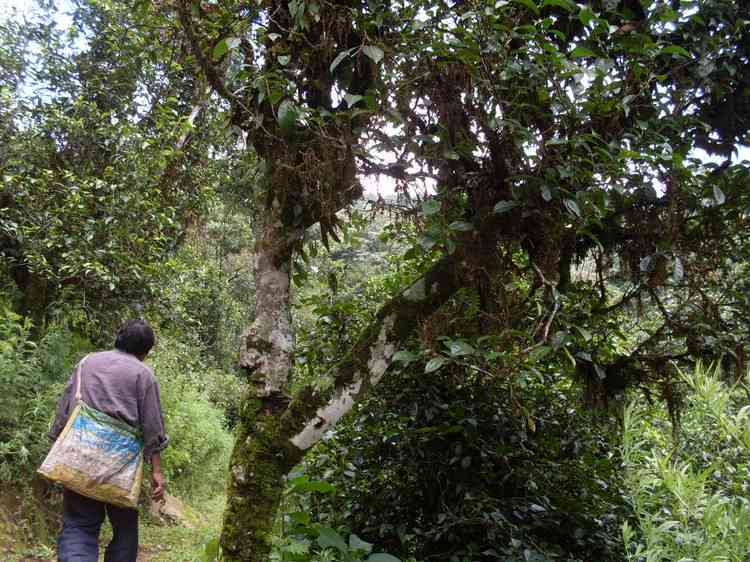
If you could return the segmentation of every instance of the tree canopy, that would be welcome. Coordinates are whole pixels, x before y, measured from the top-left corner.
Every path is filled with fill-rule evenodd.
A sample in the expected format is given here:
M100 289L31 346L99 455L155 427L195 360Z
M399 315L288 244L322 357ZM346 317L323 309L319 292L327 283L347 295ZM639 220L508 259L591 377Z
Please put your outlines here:
M266 487L243 476L269 448L278 452L266 477L277 478L376 382L415 329L463 288L477 293L481 335L492 336L507 368L550 360L550 354L568 356L574 372L586 382L590 402L606 401L632 384L649 379L669 384L668 360L700 355L732 356L741 370L742 311L747 303L731 275L715 275L718 285L707 287L708 271L741 271L747 203L747 167L730 160L739 144L746 141L747 9L733 2L519 2L421 2L204 4L178 3L180 22L196 60L215 92L230 104L232 124L242 129L265 164L262 197L271 215L256 249L258 292L256 320L243 339L241 362L259 386L260 415L279 422L260 425L252 415L242 424L234 459L224 549L231 560L253 555L243 529L259 527L247 519ZM301 249L308 225L319 222L324 239L335 232L336 212L359 191L357 176L370 173L389 175L402 188L418 178L428 178L436 193L422 204L418 219L423 275L383 307L355 345L331 371L335 391L309 387L288 400L283 397L292 368L292 334L287 309L292 253ZM639 323L642 337L628 346L617 334L623 306L652 299L658 311ZM574 266L593 262L590 278L573 277ZM710 164L700 150L725 158L720 165Z
M176 249L186 225L199 214L206 194L215 188L211 171L218 165L209 161L207 152L214 130L205 109L209 101L204 81L188 66L182 66L181 41L167 39L159 17L143 5L81 3L73 6L71 29L61 30L50 13L25 24L8 22L2 24L4 68L8 73L2 92L8 102L3 111L2 175L0 241L6 264L21 293L20 309L41 325L53 312L54 305L63 302L84 312L81 324L101 321L114 303L144 302L158 276L154 266Z
M177 0L153 3L76 2L76 18L87 47L68 57L54 27L39 25L27 39L43 47L36 63L23 54L22 39L5 23L1 55L4 99L20 96L24 77L46 58L66 63L41 65L32 81L50 86L52 94L16 103L15 114L0 109L0 169L3 179L0 250L13 277L32 305L42 290L58 292L71 284L97 296L130 300L151 267L178 245L183 227L195 215L202 190L223 185L254 209L255 318L239 340L239 363L251 386L238 415L222 541L225 560L267 560L285 476L331 428L388 377L442 376L458 385L480 383L509 410L524 410L514 399L499 398L516 383L532 385L541 405L561 380L576 381L588 406L607 407L636 385L659 392L677 412L676 367L704 359L721 361L728 372L742 376L750 333L747 271L750 168L742 157L750 140L750 5L729 0L541 0L369 1L260 0L253 2ZM358 332L325 344L312 365L299 362L312 353L305 330L295 333L293 276L302 292L312 249L337 242L367 176L385 178L399 198L378 203L398 217L390 234L403 248L398 269L357 314ZM327 287L335 294L339 285L334 271ZM428 186L420 198L413 195L414 185Z

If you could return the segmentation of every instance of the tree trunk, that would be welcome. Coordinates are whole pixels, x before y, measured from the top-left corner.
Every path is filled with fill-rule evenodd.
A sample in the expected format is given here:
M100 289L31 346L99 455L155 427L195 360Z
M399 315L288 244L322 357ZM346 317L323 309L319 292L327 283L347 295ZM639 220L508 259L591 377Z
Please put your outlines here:
M262 401L251 396L244 404L237 430L235 447L231 458L228 491L228 501L224 516L221 540L224 561L267 561L271 550L271 533L284 488L283 479L290 469L302 459L303 452L289 443L279 432L279 420Z
M292 368L294 340L290 311L290 273L293 247L302 235L302 230L284 224L280 205L274 201L266 215L255 250L256 314L254 322L241 336L240 365L249 373L252 386L244 400L237 427L236 440L230 463L228 490L228 503L225 513L221 541L225 560L266 560L270 551L270 535L283 487L283 477L302 457L293 447L284 450L278 437L278 413L284 410L289 401L284 392Z
M268 560L271 549L271 534L283 491L284 477L340 418L349 412L355 403L379 382L392 362L392 356L406 341L416 327L448 300L462 284L461 278L469 260L460 251L439 261L422 277L383 307L344 360L327 374L335 384L323 390L313 385L303 388L290 401L283 393L283 372L291 370L291 326L289 322L289 262L277 262L268 250L277 246L261 242L256 264L258 283L258 318L243 337L242 363L248 368L254 369L255 388L246 399L241 412L230 469L227 506L222 535L223 559L232 562L259 562ZM271 228L265 235L273 236Z

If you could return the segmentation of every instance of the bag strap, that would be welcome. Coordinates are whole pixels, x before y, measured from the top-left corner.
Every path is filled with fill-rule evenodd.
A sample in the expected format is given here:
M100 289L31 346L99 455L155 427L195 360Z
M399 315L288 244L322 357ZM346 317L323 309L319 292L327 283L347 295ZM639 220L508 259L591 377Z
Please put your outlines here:
M82 385L82 369L85 362L89 355L87 355L79 362L77 369L77 382L75 398L78 403L82 400L81 383Z

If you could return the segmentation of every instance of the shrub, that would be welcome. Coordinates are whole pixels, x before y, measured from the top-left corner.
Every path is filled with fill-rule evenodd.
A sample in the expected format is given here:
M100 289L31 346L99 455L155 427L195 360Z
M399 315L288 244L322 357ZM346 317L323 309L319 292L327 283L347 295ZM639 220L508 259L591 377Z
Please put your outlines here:
M625 409L623 455L628 496L634 510L634 522L622 526L628 559L634 562L711 561L745 561L750 559L750 503L746 497L750 480L750 406L746 406L749 387L743 381L731 386L721 381L718 369L707 369L699 365L690 373L679 373L687 391L678 432L674 433L666 407L653 408L634 401Z
M31 323L6 309L0 312L0 387L4 389L0 396L0 481L25 483L41 462L50 445L47 434L57 402L75 361L82 355L89 344L71 333L64 325L52 326L38 344L30 340Z
M153 367L160 384L162 404L170 444L163 455L164 469L173 490L185 497L196 499L215 493L217 488L223 489L232 441L231 436L226 428L226 418L224 410L209 399L215 388L232 384L232 376L210 368L201 356L199 347L172 339L168 336L161 336L159 343L148 361Z
M610 445L611 420L576 412L574 398L562 392L563 382L550 377L544 385L558 392L555 400L547 400L533 388L508 387L505 381L461 381L457 367L441 377L425 377L422 366L393 373L380 386L378 396L369 398L305 458L309 476L336 485L337 494L316 497L309 509L315 520L334 528L345 527L394 555L407 558L466 561L473 560L537 561L556 560L612 562L622 560L619 526L626 508L620 494L617 460Z

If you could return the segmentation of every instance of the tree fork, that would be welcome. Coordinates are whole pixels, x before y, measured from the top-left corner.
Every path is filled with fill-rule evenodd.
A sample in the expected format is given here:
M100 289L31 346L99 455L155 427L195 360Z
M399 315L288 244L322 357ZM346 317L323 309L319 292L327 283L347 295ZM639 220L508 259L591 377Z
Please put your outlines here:
M224 561L260 562L267 560L271 550L271 533L281 500L285 475L302 460L306 451L317 443L325 433L379 382L392 362L394 352L405 343L416 327L444 304L462 285L463 276L471 266L463 250L459 248L454 255L443 257L425 274L381 309L372 323L366 328L349 354L328 373L335 385L323 391L312 385L304 387L288 403L283 395L273 392L263 394L263 390L270 387L258 387L247 396L239 420L235 446L230 466L228 497L221 540Z
M255 259L256 299L256 316L254 322L241 336L240 364L248 373L252 385L243 403L230 464L227 506L225 511L221 541L224 559L232 561L266 560L271 548L270 535L283 488L283 477L302 457L293 447L284 447L284 439L278 438L278 416L289 402L284 392L292 368L294 340L290 309L290 271L294 245L302 238L303 230L284 223L282 205L273 203L268 209L256 247Z
M250 396L245 402L238 426L235 444L230 464L227 505L225 509L221 539L223 561L266 561L271 551L271 533L284 488L283 479L293 466L302 460L303 452L289 443L279 432L278 420L268 402Z

